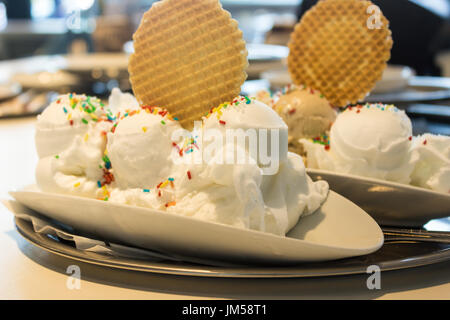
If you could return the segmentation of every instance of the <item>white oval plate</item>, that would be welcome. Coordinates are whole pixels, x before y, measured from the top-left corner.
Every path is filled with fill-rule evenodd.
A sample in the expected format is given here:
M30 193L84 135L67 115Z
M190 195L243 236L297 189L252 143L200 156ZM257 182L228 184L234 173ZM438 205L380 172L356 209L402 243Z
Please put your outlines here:
M329 183L330 188L349 199L369 213L379 224L388 226L419 227L434 219L438 219L450 216L450 194L442 193L422 188L376 179L353 175L337 173L323 170L307 169L307 171L313 180L324 180Z
M9 193L20 203L48 217L73 227L77 230L107 241L187 256L212 259L219 261L231 261L249 264L258 263L294 263L310 261L325 261L369 254L379 249L383 244L384 238L381 229L369 215L350 201L331 191L328 198L320 210L311 215L301 219L295 228L289 233L288 237L281 237L261 232L241 229L149 209L72 196L45 193L32 186L21 191Z

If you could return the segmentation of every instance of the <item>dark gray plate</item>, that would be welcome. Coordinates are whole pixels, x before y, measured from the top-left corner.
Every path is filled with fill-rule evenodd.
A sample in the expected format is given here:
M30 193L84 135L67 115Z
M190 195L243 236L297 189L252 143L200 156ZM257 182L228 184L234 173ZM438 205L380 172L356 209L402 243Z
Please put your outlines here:
M16 217L15 221L17 229L22 236L33 244L49 252L72 259L92 264L121 269L164 274L205 277L240 278L293 278L334 276L356 274L365 274L369 266L376 265L383 271L396 270L423 266L450 260L450 244L396 240L390 241L388 235L382 248L375 253L365 256L323 263L305 263L289 267L239 266L228 267L224 266L211 266L204 264L177 262L166 260L133 259L77 250L72 242L34 232L32 224L25 220Z

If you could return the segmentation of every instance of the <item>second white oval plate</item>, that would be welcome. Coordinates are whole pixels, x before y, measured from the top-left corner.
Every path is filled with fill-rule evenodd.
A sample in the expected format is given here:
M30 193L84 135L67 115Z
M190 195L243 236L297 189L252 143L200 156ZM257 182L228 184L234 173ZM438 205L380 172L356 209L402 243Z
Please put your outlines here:
M20 203L48 217L68 225L79 231L110 242L120 243L186 256L205 258L221 261L230 261L251 264L267 263L278 264L333 260L369 254L379 249L383 244L384 238L380 227L368 214L351 202L332 191L321 209L307 217L301 218L296 227L285 238L257 231L246 230L149 209L72 196L46 193L39 191L34 185L21 191L9 193Z
M381 225L407 227L420 227L434 219L438 219L450 216L450 194L442 193L409 185L401 184L383 180L353 175L337 173L323 170L307 169L308 174L314 180L324 180L328 182L331 189L346 197L365 210Z

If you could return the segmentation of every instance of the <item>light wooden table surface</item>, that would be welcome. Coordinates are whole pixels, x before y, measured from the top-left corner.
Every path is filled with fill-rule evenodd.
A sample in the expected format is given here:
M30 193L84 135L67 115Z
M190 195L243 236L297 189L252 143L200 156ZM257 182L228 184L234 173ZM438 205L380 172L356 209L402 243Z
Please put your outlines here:
M26 242L15 229L13 222L13 215L0 203L0 299L228 299L232 298L245 299L450 299L450 262L424 267L400 271L381 273L381 290L368 290L366 284L368 275L305 279L218 279L170 276L110 269L78 262L48 253ZM21 119L17 120L0 120L0 199L8 198L8 191L34 182L34 167L38 161L34 145L34 119ZM79 290L70 290L67 286L68 275L65 270L72 264L79 265L81 272L81 286Z

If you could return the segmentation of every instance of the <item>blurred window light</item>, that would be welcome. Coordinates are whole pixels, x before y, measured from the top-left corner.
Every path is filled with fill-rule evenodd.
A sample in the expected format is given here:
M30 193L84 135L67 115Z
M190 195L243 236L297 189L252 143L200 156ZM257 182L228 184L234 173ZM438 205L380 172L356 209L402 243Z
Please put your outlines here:
M6 8L4 4L5 3L0 2L0 31L4 30L6 28L7 24L7 19Z
M430 11L442 17L446 18L450 17L450 4L448 0L410 0L414 3L425 8Z
M75 0L77 1L71 0L63 0L62 3L64 9L66 13L71 13L77 11L83 11L88 10L94 5L95 1L96 0Z
M56 8L54 0L32 0L31 3L31 15L33 19L38 19L47 18L51 16L55 11Z

